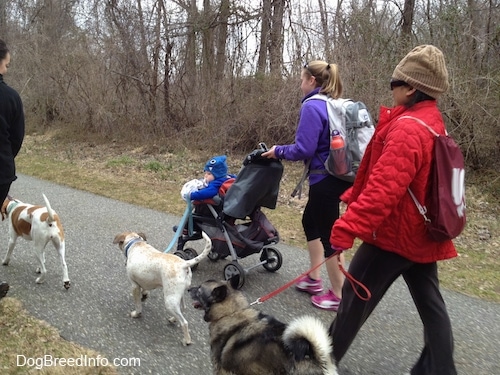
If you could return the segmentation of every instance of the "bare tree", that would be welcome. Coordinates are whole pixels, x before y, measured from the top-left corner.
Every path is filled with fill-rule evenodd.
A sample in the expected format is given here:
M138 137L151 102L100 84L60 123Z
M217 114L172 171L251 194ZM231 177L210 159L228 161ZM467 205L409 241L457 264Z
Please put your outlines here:
M0 0L0 36L1 34L3 38L6 38L8 28L7 25L7 0Z
M404 5L402 17L402 21L401 32L403 40L405 41L406 45L410 45L411 38L412 34L413 19L414 15L415 0L405 0Z
M272 6L271 25L269 37L269 47L270 69L271 76L272 75L280 77L282 72L284 40L283 29L283 22L286 0L272 0Z
M269 44L269 38L271 26L271 16L272 8L271 6L272 0L263 0L261 29L260 32L260 43L258 59L257 66L257 73L263 74L266 72L268 56Z
M214 33L214 21L215 15L211 8L211 0L203 0L203 9L202 14L203 20L201 24L202 42L202 73L205 84L204 88L209 88L213 80L215 68Z
M331 41L332 41L330 34L328 20L327 8L326 4L326 0L318 0L320 20L321 20L322 31L324 39L324 47L325 45L324 54L326 61L333 61L332 45Z
M296 77L306 59L319 58L340 64L346 95L364 100L376 118L379 104L391 105L392 101L387 85L395 63L416 43L433 43L445 52L450 74L450 91L440 101L449 128L464 148L472 165L479 167L500 159L497 142L500 134L498 99L500 94L498 65L500 61L500 8L495 0L429 0L418 2L411 0L378 1L374 0L265 0L259 5L248 0L171 0L0 0L0 37L6 38L15 51L15 68L9 73L9 82L23 93L28 118L37 125L50 126L61 123L92 133L115 137L137 133L143 139L176 139L174 146L182 144L205 148L253 148L256 141L292 141L300 100Z
M230 0L221 0L219 15L219 19L217 25L216 53L216 59L215 81L217 85L221 82L223 77L225 73L226 61L226 48L228 36L228 25L230 14L230 4L231 6Z

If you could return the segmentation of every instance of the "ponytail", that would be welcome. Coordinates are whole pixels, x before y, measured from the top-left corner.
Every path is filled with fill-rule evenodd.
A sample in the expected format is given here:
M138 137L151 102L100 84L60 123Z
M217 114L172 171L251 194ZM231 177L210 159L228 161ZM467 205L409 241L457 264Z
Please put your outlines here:
M305 65L304 68L305 72L316 79L317 87L321 87L320 92L322 94L330 96L335 99L341 97L343 89L342 82L339 73L338 64L329 64L324 61L318 60L314 60Z

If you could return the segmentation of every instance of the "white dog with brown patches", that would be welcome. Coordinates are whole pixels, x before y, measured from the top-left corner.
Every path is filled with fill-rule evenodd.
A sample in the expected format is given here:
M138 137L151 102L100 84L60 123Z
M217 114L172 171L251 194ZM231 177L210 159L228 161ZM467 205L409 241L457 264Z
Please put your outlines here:
M58 214L52 209L46 196L42 194L45 202L45 206L27 204L8 196L3 203L1 209L2 221L9 218L9 232L8 251L2 262L3 265L8 265L18 237L21 237L34 242L35 250L40 265L35 271L41 275L36 279L36 283L43 283L46 277L45 256L45 247L50 240L59 253L63 274L63 285L67 290L70 286L70 282L65 257L65 242L64 231Z
M142 312L142 300L146 298L148 291L158 288L163 288L164 301L167 311L173 315L169 322L179 321L183 332L183 346L192 344L187 322L182 313L180 306L184 307L184 295L190 286L192 277L191 267L197 264L208 255L212 246L211 238L205 233L201 232L206 244L202 253L194 258L189 260L182 259L176 255L161 252L146 242L146 237L143 233L129 232L124 232L117 235L112 243L118 244L125 256L127 274L132 284L132 293L136 308L130 315L134 318L140 317Z

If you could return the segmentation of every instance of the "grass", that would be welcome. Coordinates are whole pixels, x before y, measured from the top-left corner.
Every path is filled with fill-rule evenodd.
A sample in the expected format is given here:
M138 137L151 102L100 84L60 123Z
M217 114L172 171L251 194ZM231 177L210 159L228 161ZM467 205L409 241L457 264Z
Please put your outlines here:
M59 138L57 134L27 136L17 162L19 172L108 197L181 216L185 208L185 203L180 197L180 189L186 181L202 175L202 167L211 154L184 150L174 153L160 152L155 145L141 145L134 142L134 147L126 148L117 143L105 144L93 142L67 143ZM500 303L500 280L499 265L500 245L499 241L500 229L500 176L492 170L468 174L467 197L467 211L468 223L464 232L455 242L460 256L454 259L439 263L441 271L441 284L446 288ZM301 227L301 216L307 197L300 199L289 197L302 173L302 164L284 161L285 169L281 183L277 209L265 211L271 222L278 228L282 242L293 246L305 247L305 240ZM245 155L228 155L229 171L237 174Z
M101 366L97 367L77 367L69 363L64 366L54 366L41 369L42 361L47 353L51 353L46 362L53 361L57 358L66 359L72 358L76 361L81 361L85 358L98 358L97 352L76 345L61 338L57 330L44 322L33 318L24 310L21 303L13 298L5 297L0 302L0 373L5 374L28 374L35 373L45 375L64 375L68 374L91 375L114 375L118 373L114 367Z
M61 140L57 134L27 135L17 162L18 172L134 204L181 216L186 206L180 196L180 189L186 181L202 175L202 167L211 154L182 150L175 153L161 152L153 145L135 145L128 148L116 143L106 144L90 141L71 143ZM455 241L460 257L439 263L441 284L445 288L487 300L500 302L500 244L499 240L500 230L500 179L498 173L492 171L482 172L476 176L471 173L467 185L467 206L468 223L464 233ZM0 369L7 369L13 355L20 352L17 348L22 347L27 356L36 356L42 346L48 352L68 358L78 357L85 349L63 340L53 328L26 315L18 301L6 297L0 304ZM305 247L305 240L301 227L301 216L307 197L291 199L290 195L302 172L301 163L284 162L285 169L281 184L277 209L264 211L270 220L279 229L281 242L298 247ZM243 160L243 155L228 155L230 173L237 173ZM90 369L82 368L77 374L113 374L114 368ZM56 368L51 368L51 374L68 373L67 369L61 372ZM29 373L21 369L9 370L13 374ZM346 253L349 260L351 251Z

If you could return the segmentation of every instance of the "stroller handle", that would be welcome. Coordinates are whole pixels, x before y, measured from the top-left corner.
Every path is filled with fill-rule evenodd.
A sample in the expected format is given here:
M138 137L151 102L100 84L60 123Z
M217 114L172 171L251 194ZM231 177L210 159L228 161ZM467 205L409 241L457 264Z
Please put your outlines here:
M267 145L263 142L259 142L259 144L258 145L261 150L265 152L269 150L268 149Z

